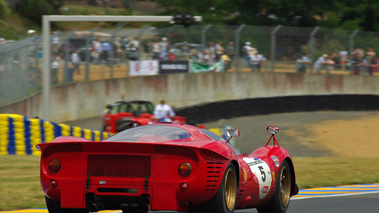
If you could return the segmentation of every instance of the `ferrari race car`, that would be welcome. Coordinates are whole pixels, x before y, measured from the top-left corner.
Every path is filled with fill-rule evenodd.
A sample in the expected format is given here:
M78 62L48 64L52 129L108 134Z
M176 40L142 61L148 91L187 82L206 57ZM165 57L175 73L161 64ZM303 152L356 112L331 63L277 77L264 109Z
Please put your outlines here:
M275 138L278 129L272 125L267 129L272 135L266 145L249 154L242 154L226 140L214 133L191 125L179 124L160 123L133 127L116 134L101 142L95 142L80 138L64 136L56 138L53 142L39 144L41 151L41 183L45 196L47 209L50 213L73 212L81 212L85 213L106 210L121 210L126 213L134 212L145 213L151 210L167 210L172 211L232 213L235 209L256 208L259 213L284 213L288 208L291 196L297 194L298 188L296 184L294 167L289 153L279 145ZM229 129L226 134L231 138L239 135L239 130ZM268 145L271 140L274 145Z
M107 105L107 111L103 117L103 130L112 133L116 133L124 130L128 128L128 126L131 122L136 123L140 125L145 125L151 123L155 123L159 122L154 118L153 112L154 114L154 106L151 102L147 101L141 101L135 100L137 101L118 101L115 103ZM175 123L186 123L186 117L177 116L173 116L169 118Z

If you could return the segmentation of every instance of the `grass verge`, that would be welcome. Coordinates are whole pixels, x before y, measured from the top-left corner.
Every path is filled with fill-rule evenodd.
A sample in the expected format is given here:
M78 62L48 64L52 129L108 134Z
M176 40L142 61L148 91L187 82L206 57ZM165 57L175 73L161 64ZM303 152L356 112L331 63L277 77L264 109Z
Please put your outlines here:
M324 186L329 186L351 184L374 183L379 182L379 166L377 163L379 159L375 158L368 159L364 158L336 157L319 157L315 158L307 157L298 157L293 159L296 173L297 182L300 188L308 188ZM44 195L40 186L39 177L39 162L40 158L36 156L0 156L0 198L0 210L24 209L33 208L45 208Z

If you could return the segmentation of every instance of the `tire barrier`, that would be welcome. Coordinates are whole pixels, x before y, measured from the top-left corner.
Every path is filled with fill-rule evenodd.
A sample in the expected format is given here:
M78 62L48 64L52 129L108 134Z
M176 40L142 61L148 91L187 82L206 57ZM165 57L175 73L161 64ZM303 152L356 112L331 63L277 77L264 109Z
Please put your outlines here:
M100 141L110 136L110 134L104 131L100 131L85 129L68 125L45 121L37 118L29 119L25 116L14 114L0 114L0 155L40 155L40 151L36 147L37 144L42 143L49 143L55 138L61 136L69 136L82 137L94 141Z
M222 119L228 119L236 117L283 113L317 111L327 110L338 111L364 111L379 110L379 95L310 95L306 96L288 96L265 98L258 98L215 102L175 109L177 115L185 117L192 123L203 123L216 121Z

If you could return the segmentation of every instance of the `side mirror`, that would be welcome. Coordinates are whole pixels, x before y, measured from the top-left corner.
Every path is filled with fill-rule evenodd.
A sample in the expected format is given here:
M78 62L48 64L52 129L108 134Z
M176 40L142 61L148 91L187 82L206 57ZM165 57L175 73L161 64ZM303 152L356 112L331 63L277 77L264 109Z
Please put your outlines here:
M128 127L129 128L134 128L140 126L139 123L133 122L129 124Z
M240 133L238 129L227 129L226 132L226 136L230 138L226 141L229 142L232 137L239 137L240 135Z
M279 132L279 128L276 126L268 126L267 128L267 132L272 135L274 135L278 133Z

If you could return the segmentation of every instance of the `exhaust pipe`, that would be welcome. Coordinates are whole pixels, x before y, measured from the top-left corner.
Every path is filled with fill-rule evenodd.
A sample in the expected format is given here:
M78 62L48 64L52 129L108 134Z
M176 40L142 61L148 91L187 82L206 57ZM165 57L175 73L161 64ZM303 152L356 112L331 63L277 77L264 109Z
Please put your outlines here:
M91 212L96 212L104 208L104 207L103 203L91 203L89 206L90 213Z
M95 195L96 194L87 194L87 201L90 203L94 203L99 201L102 199L100 197Z
M150 197L148 196L143 196L142 199L142 204L144 205L148 205L146 206L150 205Z

